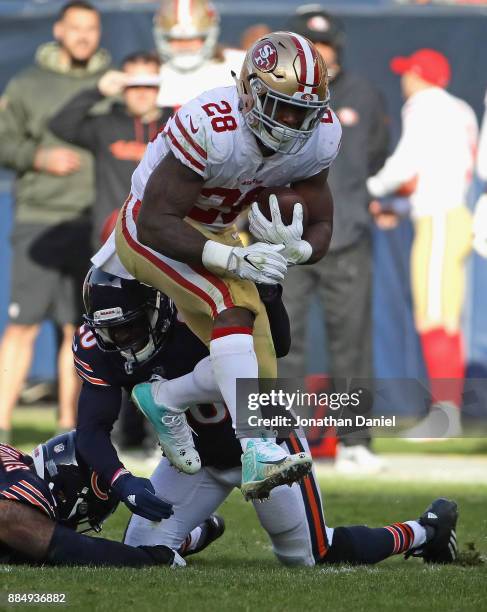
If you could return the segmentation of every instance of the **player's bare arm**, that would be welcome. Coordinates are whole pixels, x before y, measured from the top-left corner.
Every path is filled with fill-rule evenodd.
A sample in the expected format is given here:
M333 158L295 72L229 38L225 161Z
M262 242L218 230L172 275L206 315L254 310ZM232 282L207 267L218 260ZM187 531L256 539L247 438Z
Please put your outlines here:
M331 240L333 227L333 198L327 180L329 171L326 169L318 174L305 180L297 182L292 184L292 188L302 196L308 211L308 224L303 233L302 239L307 241L313 249L310 258L304 263L311 264L319 260L326 254Z
M40 560L46 557L55 527L55 523L38 511L19 502L7 500L0 500L0 542L12 549L19 552L33 560Z
M258 282L276 283L283 279L286 267L284 258L277 252L283 247L258 243L248 248L232 248L209 239L183 220L196 202L204 183L200 176L180 162L169 152L153 171L147 183L137 223L138 238L142 243L171 258L186 263L199 265L203 263L208 270L219 275L229 272L237 276ZM243 325L243 320L234 314L224 316L226 325L233 323ZM231 317L232 321L226 318Z
M138 237L142 243L167 256L182 262L201 265L203 249L207 239L189 224L184 221L184 217L194 205L203 186L204 182L202 177L176 159L170 151L153 171L147 183L137 223Z

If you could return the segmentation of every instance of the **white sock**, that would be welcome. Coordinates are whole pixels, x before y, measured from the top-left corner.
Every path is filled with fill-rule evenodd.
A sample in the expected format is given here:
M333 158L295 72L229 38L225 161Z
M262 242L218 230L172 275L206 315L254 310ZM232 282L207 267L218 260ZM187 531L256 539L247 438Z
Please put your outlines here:
M231 417L234 430L236 426L236 382L237 378L255 379L255 393L259 391L258 378L258 363L254 348L252 335L244 333L232 333L210 340L210 356L215 378ZM241 438L240 443L244 451L250 438Z
M155 401L160 404L163 404L175 410L182 411L186 410L189 404L203 403L213 403L222 401L222 396L214 376L210 357L206 357L197 364L192 372L188 374L172 380L154 382L152 388L152 393Z
M426 530L421 524L413 520L408 521L404 522L409 525L412 529L414 533L414 540L410 548L416 548L422 545L426 540Z

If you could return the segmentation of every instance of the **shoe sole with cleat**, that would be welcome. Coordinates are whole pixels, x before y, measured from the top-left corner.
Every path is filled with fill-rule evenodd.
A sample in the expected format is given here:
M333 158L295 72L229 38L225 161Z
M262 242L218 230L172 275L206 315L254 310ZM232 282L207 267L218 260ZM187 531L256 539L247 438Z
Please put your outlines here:
M311 472L312 466L312 459L310 455L306 453L298 453L298 454L286 457L281 463L268 465L269 476L259 481L250 481L241 485L241 491L246 501L257 500L261 501L269 498L270 493L274 488L286 484L290 486L305 477Z

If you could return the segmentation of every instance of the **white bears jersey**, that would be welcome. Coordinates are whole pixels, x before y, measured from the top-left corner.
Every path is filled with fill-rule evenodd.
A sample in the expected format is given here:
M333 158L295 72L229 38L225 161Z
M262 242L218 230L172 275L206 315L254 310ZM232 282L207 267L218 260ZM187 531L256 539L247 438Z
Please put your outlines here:
M231 72L239 74L245 57L245 51L234 49L224 49L223 53L224 61L218 61L214 59L207 60L195 70L184 72L178 71L168 63L161 66L160 73L161 86L159 92L157 102L158 106L165 107L178 108L199 95L202 91L215 87L225 87L235 84Z
M338 152L341 135L341 125L332 111L328 111L313 134L300 151L291 155L276 153L268 157L263 157L255 137L246 125L245 120L239 109L238 89L234 86L215 89L205 92L184 106L169 120L164 129L148 147L144 156L132 177L132 193L137 199L142 200L146 183L155 167L168 152L172 152L177 159L204 178L205 182L200 195L187 216L214 231L219 231L232 225L238 215L254 201L257 193L267 187L284 186L317 174L330 165Z

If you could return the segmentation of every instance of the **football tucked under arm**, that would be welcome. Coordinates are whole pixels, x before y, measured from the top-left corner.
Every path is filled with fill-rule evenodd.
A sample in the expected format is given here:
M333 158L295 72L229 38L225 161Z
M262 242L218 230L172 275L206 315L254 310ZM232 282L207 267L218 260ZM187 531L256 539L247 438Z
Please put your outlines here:
M251 206L249 213L249 229L251 233L257 240L273 244L283 243L284 247L282 253L286 260L288 266L306 262L312 254L312 248L308 241L302 240L303 228L307 226L307 208L303 198L298 193L287 187L267 188L259 194L256 201Z
M327 253L332 236L333 226L333 198L327 182L328 174L328 168L325 169L313 176L303 180L295 182L291 186L301 197L306 203L308 214L308 221L307 226L303 229L302 240L310 244L312 250L308 260L298 262L310 264L320 260Z

